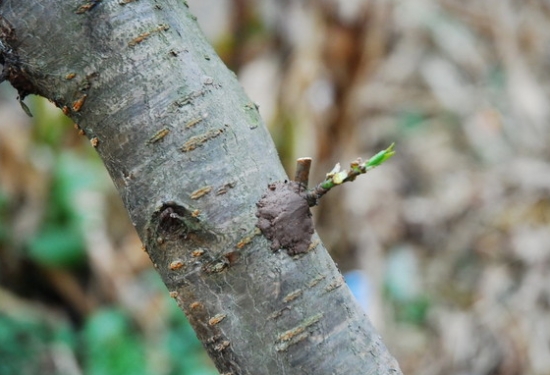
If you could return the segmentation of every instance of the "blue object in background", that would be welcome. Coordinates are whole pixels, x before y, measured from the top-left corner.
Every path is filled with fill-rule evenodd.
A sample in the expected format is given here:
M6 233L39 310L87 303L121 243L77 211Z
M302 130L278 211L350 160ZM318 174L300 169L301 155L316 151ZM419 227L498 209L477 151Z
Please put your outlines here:
M411 246L405 245L392 248L387 256L385 278L385 286L391 298L396 301L405 303L413 301L419 297L421 290L420 286L419 265L417 254Z
M351 291L365 312L367 312L369 307L372 302L372 284L369 277L364 271L358 270L353 270L345 273L344 276L345 280Z

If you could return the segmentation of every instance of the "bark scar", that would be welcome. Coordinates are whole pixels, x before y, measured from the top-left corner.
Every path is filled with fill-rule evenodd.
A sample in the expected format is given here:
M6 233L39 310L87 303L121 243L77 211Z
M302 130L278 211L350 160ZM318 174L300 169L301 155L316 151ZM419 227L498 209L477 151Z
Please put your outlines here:
M301 187L297 182L277 182L269 185L267 191L257 203L257 210L256 214L258 221L256 225L261 231L265 237L272 241L271 250L276 251L281 248L286 250L289 255L294 255L307 252L311 242L311 237L314 231L311 215L307 201L303 195L299 193Z
M214 233L208 229L206 224L202 222L192 210L174 202L166 202L154 214L151 221L150 236L152 238L162 239L162 242L184 240L194 244L194 248L199 247L213 237Z

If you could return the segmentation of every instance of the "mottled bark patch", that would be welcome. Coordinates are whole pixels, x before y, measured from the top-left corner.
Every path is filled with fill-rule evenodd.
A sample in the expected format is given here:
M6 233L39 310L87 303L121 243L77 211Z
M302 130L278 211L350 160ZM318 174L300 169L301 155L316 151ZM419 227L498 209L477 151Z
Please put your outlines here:
M256 215L258 218L257 226L261 231L265 237L271 241L271 250L276 251L282 248L286 250L289 255L294 255L307 252L311 242L311 237L314 231L311 215L307 201L299 192L299 184L292 182L278 182L269 185L267 191L257 204L258 209Z

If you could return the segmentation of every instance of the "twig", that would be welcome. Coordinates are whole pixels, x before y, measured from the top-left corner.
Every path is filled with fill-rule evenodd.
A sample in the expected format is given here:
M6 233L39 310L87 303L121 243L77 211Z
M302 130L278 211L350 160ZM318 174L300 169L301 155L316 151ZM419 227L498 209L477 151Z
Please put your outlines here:
M340 163L336 164L332 171L327 174L325 180L312 189L307 192L306 197L309 206L312 207L319 203L319 199L331 189L336 186L349 181L353 181L358 175L363 174L380 165L395 154L394 147L394 142L388 148L379 152L364 163L360 158L350 164L350 171L345 170L341 171Z
M301 158L297 159L295 177L294 181L300 185L300 191L303 189L308 189L309 175L312 159L308 157L304 157L306 158Z

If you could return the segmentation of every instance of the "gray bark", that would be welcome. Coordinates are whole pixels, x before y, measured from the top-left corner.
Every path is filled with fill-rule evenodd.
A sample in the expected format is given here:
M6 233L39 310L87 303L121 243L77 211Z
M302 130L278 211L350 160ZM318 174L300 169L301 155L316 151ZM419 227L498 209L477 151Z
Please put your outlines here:
M171 294L185 313L221 374L400 374L398 366L355 301L335 265L314 233L308 252L292 256L286 251L272 251L270 241L257 229L256 204L268 190L268 184L287 179L268 133L254 105L202 35L185 2L172 0L160 1L0 0L0 46L4 67L4 75L21 94L38 94L50 99L78 124L96 148L111 176L152 261Z

